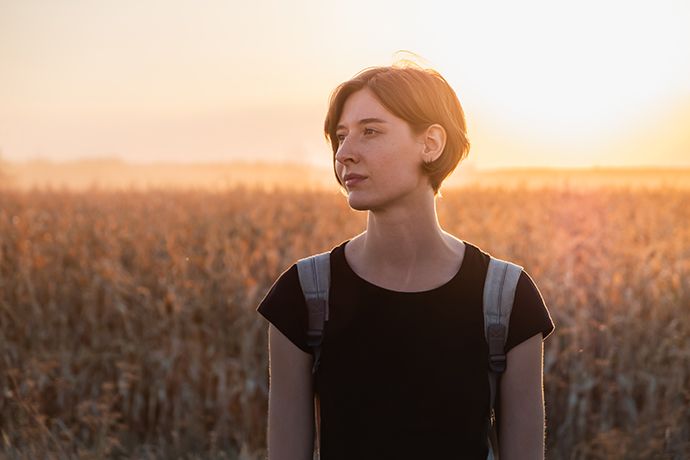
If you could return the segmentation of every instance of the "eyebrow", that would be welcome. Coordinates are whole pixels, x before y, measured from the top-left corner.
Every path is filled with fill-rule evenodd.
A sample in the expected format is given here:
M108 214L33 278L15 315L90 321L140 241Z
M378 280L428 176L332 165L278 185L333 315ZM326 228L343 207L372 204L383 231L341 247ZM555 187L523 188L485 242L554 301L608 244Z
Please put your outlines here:
M358 125L363 125L369 123L387 123L386 121L378 118L366 118L359 120ZM337 130L341 128L346 128L344 125L340 124L336 127L336 131Z

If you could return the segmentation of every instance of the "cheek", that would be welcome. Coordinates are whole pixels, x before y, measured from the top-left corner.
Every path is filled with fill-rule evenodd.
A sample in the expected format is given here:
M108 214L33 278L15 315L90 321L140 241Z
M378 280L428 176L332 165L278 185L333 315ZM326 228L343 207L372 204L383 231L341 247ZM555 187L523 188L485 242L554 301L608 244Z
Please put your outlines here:
M383 167L387 167L397 176L417 176L420 171L421 160L417 151L407 144L399 144L395 145L391 145L385 150L385 154L378 156Z

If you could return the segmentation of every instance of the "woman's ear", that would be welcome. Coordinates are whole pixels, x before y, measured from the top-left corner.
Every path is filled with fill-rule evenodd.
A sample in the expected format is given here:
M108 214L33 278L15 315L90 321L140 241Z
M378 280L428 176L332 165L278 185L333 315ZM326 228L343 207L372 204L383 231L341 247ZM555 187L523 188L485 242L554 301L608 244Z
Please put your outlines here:
M447 137L445 129L439 124L431 124L426 130L423 136L424 149L422 154L424 163L430 163L439 158L443 151L445 146Z

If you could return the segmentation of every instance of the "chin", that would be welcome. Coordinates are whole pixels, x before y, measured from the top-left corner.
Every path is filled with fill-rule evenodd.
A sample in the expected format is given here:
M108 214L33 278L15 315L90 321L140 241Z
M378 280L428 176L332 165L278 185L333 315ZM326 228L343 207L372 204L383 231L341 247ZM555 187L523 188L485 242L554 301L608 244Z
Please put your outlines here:
M354 210L361 211L366 211L371 209L372 205L371 200L368 199L361 194L356 191L351 191L347 197L348 201L348 205Z
M370 209L371 207L366 201L359 199L354 199L350 196L349 198L348 196L348 203L350 207L354 210L359 211L366 211Z
M354 210L359 211L370 211L382 208L389 201L378 199L374 199L356 191L354 191L349 193L348 198L348 203L350 207Z

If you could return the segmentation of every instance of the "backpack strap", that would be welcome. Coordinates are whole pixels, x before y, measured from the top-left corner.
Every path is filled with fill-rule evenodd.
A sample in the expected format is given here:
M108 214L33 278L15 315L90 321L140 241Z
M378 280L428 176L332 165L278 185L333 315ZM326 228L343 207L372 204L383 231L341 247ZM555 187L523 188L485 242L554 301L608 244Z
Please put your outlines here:
M308 321L307 338L308 346L314 351L314 361L312 371L312 377L316 372L319 365L324 324L328 319L329 306L330 268L330 252L325 252L298 260L297 265L300 284L306 300L308 311Z
M320 359L324 325L328 319L329 307L330 271L330 252L325 252L298 260L297 265L300 284L306 300L308 311L308 323L307 338L308 346L314 351L314 361L312 369L312 380L314 380ZM315 430L314 449L316 458L320 458L320 399L314 391Z
M497 421L494 407L498 388L499 377L506 369L505 343L508 335L508 330L517 284L522 271L523 267L507 261L495 258L491 255L485 281L483 296L483 306L485 335L489 350L489 376L490 395L489 418L487 425L487 432L489 439L489 458L499 460L498 448Z

